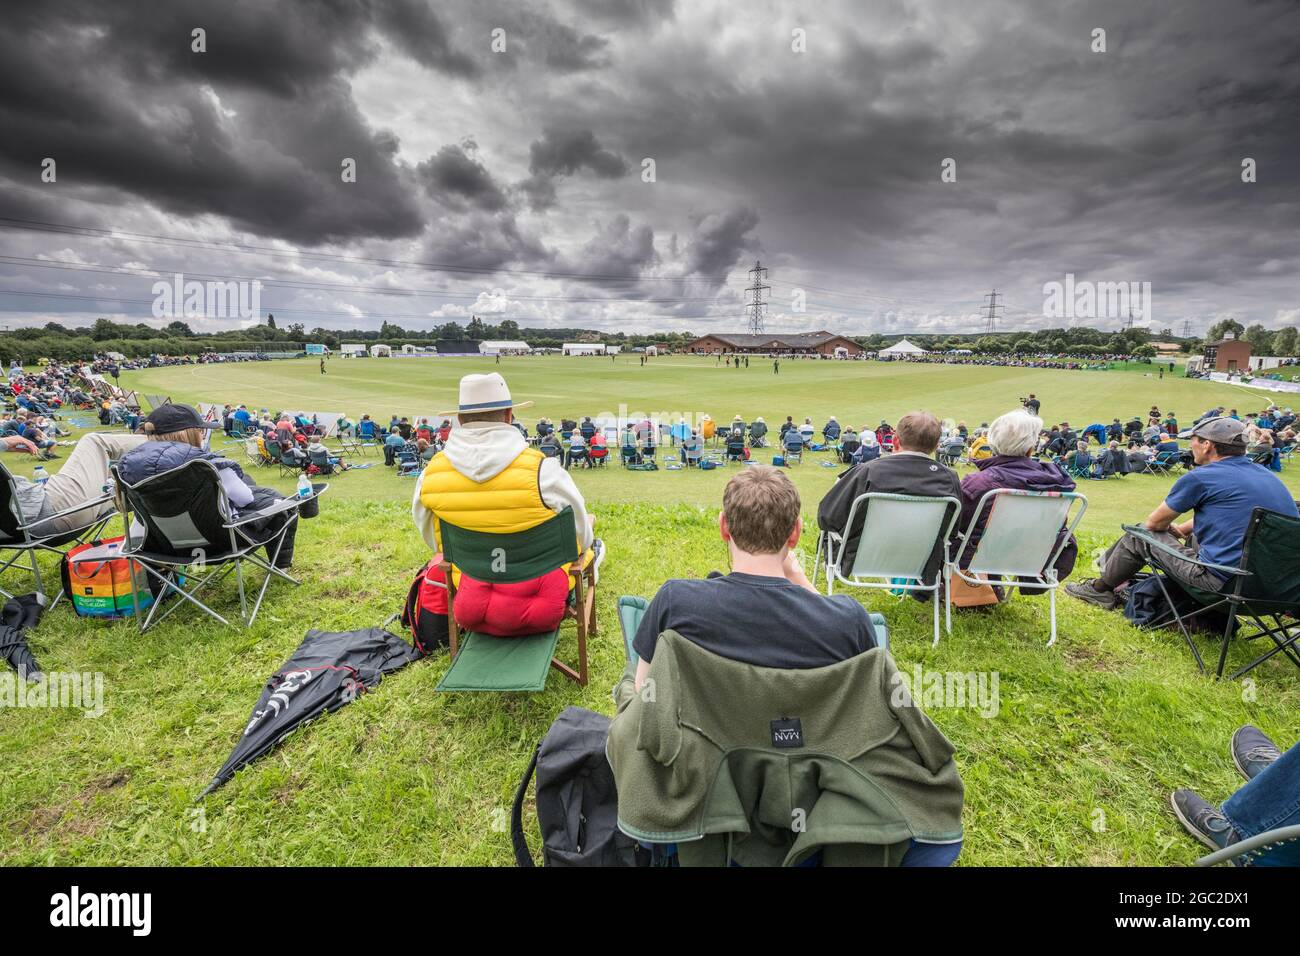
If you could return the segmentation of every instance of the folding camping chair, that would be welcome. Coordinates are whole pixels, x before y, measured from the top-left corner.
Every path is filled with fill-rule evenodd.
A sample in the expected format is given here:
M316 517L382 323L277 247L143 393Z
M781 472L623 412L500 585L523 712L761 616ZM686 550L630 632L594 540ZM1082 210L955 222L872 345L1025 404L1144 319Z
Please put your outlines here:
M812 582L815 588L817 575L825 559L826 593L831 596L836 581L849 586L906 592L927 591L932 594L934 634L932 646L937 646L940 636L939 594L948 560L947 544L956 526L961 510L961 502L953 497L927 497L881 493L865 493L852 502L843 534L824 530L818 538ZM857 542L852 568L843 567L842 558L848 540ZM925 580L925 570L937 547L941 555L932 581Z
M316 467L318 474L328 476L334 474L339 470L333 459L327 451L308 451L308 464Z
M374 442L366 442L350 436L346 433L340 432L338 436L340 447L340 453L351 456L364 457L367 449L371 449L375 447Z
M1207 670L1186 623L1213 609L1227 615L1215 678L1222 678L1229 647L1234 639L1245 642L1267 638L1275 646L1229 676L1233 681L1280 652L1300 668L1300 535L1300 519L1261 508L1253 509L1243 541L1243 551L1239 566L1235 568L1195 560L1153 537L1144 526L1123 525L1124 531L1142 541L1149 566L1164 573L1156 577L1171 613L1148 627L1157 627L1176 622L1202 673ZM1195 588L1170 575L1168 558L1176 558L1229 576L1222 591L1213 592ZM1191 613L1181 614L1166 585L1167 580L1199 605ZM1255 628L1243 634L1239 617Z
M1154 458L1148 460L1143 467L1142 474L1148 474L1165 475L1170 474L1177 465L1181 463L1181 452L1159 452Z
M550 666L585 687L588 677L587 637L597 634L594 562L576 566L583 556L579 553L573 510L567 507L557 515L526 531L503 534L472 531L439 519L439 534L448 593L448 628L452 664L436 689L440 691L542 691ZM563 619L577 622L578 665L576 670L554 657L563 620L553 631L520 637L499 637L476 632L461 632L453 614L456 591L451 566L478 581L507 584L532 580L567 565L572 597Z
M965 440L958 438L948 438L941 442L937 450L937 460L942 464L951 468L955 467L960 461L966 450Z
M46 595L38 560L38 551L62 556L65 546L78 546L101 536L104 528L117 514L112 495L107 494L50 516L29 522L24 519L18 501L16 484L13 477L4 465L0 463L0 557L0 574L12 567L33 574L37 594ZM75 527L70 530L56 530L53 521L76 516ZM61 585L49 607L53 608L65 593ZM30 562L30 568L18 563L25 554ZM0 592L7 599L15 596L1 587ZM106 505L110 506L106 514L99 511Z
M784 460L787 465L795 463L802 463L802 458L804 447L802 437L795 429L788 430L782 442Z
M745 451L745 444L743 436L739 437L729 436L726 443L725 459L729 462L742 462L746 460Z
M273 576L297 585L298 581L274 566L288 529L297 521L302 498L285 498L263 509L235 515L223 490L217 468L207 459L193 459L180 466L128 486L113 465L112 470L119 491L126 532L122 556L134 559L161 588L147 614L143 616L137 599L134 612L142 632L161 621L185 603L191 603L225 625L232 624L197 597L200 592L235 571L241 607L241 621L247 628L252 626ZM250 613L248 605L243 568L245 561L265 571L265 576ZM251 521L283 514L289 519L278 529L260 536L248 529ZM173 603L167 611L157 614L170 593L185 599ZM184 582L178 582L178 572L185 568ZM255 553L265 547L267 558Z
M263 454L262 449L259 445L257 437L245 439L244 446L245 456L250 464L257 467L266 467L272 464L269 454Z
M1056 594L1059 584L1054 564L1087 509L1087 497L1071 492L1038 492L1015 489L993 489L980 498L969 525L955 543L947 569L950 594L952 575L972 585L996 584L1008 588L1022 585L1049 591L1051 636L1046 646L1051 647L1057 638ZM964 555L973 546L973 551L965 568L961 566ZM981 517L987 513L987 520L980 533ZM946 614L951 613L949 600Z
M277 465L281 477L297 475L301 469L295 460L286 458L284 454L284 449L279 441L274 439L267 439L264 444L273 463Z

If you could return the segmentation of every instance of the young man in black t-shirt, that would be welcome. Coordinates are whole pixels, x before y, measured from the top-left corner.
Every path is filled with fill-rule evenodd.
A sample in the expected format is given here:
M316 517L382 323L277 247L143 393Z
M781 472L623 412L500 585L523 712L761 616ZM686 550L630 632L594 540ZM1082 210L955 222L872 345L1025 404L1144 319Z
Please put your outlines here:
M651 602L632 642L639 659L636 677L638 689L647 675L660 633L670 629L708 651L730 659L764 667L806 669L832 665L876 647L876 638L866 609L849 595L823 596L813 588L793 552L801 535L800 496L783 471L766 465L751 465L727 482L718 529L729 550L732 573L699 580L676 579L665 582Z

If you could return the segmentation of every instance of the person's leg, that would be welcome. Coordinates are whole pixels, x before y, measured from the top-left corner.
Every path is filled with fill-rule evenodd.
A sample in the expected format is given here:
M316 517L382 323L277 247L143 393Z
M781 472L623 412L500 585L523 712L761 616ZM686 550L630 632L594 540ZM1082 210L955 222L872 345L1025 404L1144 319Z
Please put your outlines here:
M1236 792L1222 806L1222 812L1243 839L1269 830L1300 823L1300 743L1289 749ZM1264 853L1255 861L1257 865L1300 865L1300 845L1294 842Z
M1147 564L1144 542L1134 536L1126 533L1111 546L1103 555L1100 575L1097 579L1097 589L1113 591L1119 586L1135 577ZM1187 547L1172 532L1152 532L1152 536L1163 543L1196 557L1196 551Z
M901 867L946 867L952 865L959 855L962 847L961 841L950 844L935 844L919 843L913 839L900 864Z
M144 436L90 433L80 440L57 474L52 475L46 483L46 500L52 511L59 512L99 497L110 478L109 461L121 458L125 453L147 440ZM111 510L114 505L106 503L93 510L78 511L47 526L61 530L72 530ZM45 533L47 527L42 527L40 532Z

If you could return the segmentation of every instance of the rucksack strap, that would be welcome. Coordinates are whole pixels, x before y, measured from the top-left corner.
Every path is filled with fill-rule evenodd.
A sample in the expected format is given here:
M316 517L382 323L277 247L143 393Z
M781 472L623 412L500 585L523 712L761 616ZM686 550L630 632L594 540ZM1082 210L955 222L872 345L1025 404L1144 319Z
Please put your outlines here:
M537 764L541 743L535 749L529 764L519 784L514 797L511 814L510 834L517 867L535 868L523 830L522 819L523 805L528 787L533 777Z

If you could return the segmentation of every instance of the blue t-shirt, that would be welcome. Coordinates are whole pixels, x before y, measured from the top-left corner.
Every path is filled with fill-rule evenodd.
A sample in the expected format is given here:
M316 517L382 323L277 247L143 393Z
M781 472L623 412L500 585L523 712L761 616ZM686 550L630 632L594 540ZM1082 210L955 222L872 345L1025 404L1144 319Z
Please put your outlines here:
M1289 490L1273 473L1243 455L1231 457L1198 467L1179 478L1172 487L1165 500L1169 507L1180 514L1191 510L1195 512L1194 530L1201 560L1235 568L1240 562L1243 538L1253 509L1264 508L1292 517L1297 516L1296 506Z

